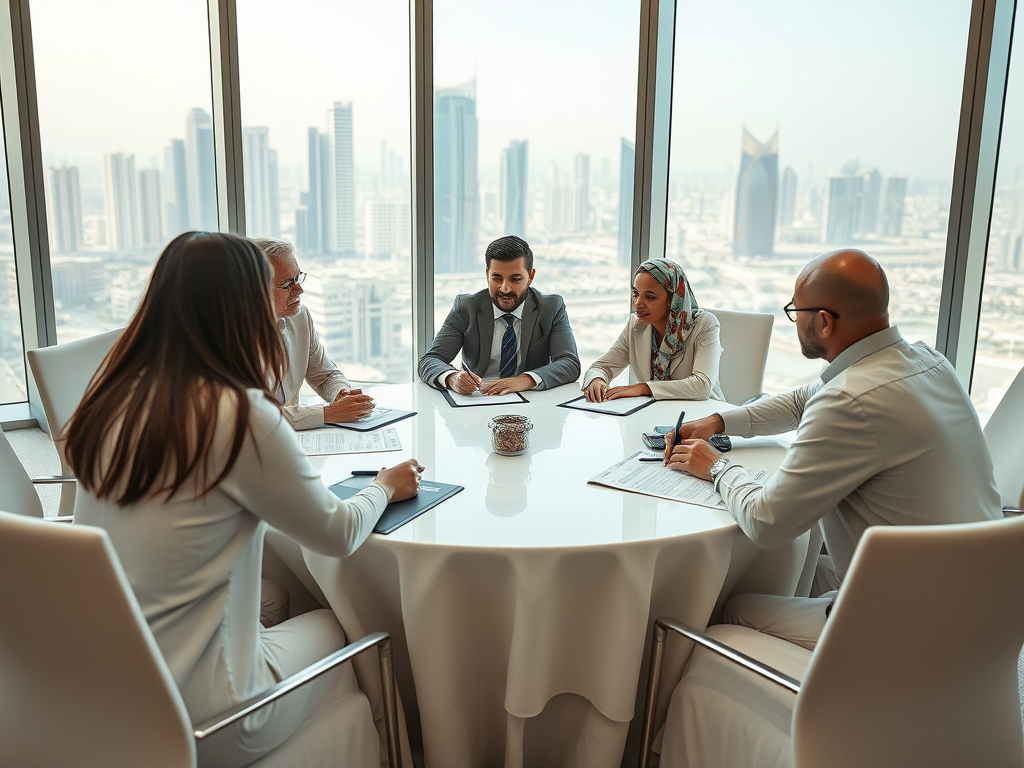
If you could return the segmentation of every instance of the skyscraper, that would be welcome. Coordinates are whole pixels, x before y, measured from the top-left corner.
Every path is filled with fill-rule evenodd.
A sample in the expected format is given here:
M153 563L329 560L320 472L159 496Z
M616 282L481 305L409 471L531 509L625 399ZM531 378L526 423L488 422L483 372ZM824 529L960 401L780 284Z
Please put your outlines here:
M503 234L519 236L526 239L526 218L528 141L512 141L508 147L502 151L502 157L500 173L500 198L499 207L503 221Z
M77 252L83 243L81 202L78 167L65 165L58 167L50 167L46 169L44 190L45 194L48 234L51 253L66 254Z
M886 179L884 185L881 219L881 233L886 236L899 237L902 232L907 181L906 177L897 176Z
M859 201L860 178L852 175L830 175L824 220L824 243L835 245L847 245L853 240L859 221Z
M631 260L632 227L634 180L635 152L635 144L624 138L621 141L619 196L618 237L618 260L620 266L630 267Z
M574 203L574 230L583 231L588 228L589 212L589 199L590 163L589 155L580 153L575 156L574 173L575 198Z
M266 236L277 236L280 231L278 203L276 152L269 147L269 129L265 127L245 127L242 132L243 146L243 178L246 214L246 230L252 234Z
M127 155L119 152L104 155L105 179L105 203L107 242L111 251L133 250L139 247L140 240L137 227L138 217L134 155Z
M779 218L778 222L781 229L786 229L792 224L795 216L795 210L797 186L797 176L792 166L786 166L783 172L780 198L779 201Z
M138 228L141 247L159 247L163 245L161 218L161 199L160 172L156 169L142 169L138 175Z
M355 208L353 142L353 111L351 102L335 102L327 113L326 150L327 184L327 252L346 257L355 256Z
M188 225L190 229L216 231L218 223L213 128L210 115L202 109L196 108L189 111L186 118L185 141L185 151L188 198Z
M328 179L327 166L325 161L327 137L314 127L309 127L307 133L307 190L300 194L300 204L296 211L296 245L302 251L309 253L325 253L327 249L328 235L327 219Z
M483 263L482 254L478 253L479 197L475 82L471 81L457 87L435 91L434 116L434 161L435 271L439 274L474 271Z
M164 151L163 186L163 198L164 214L163 223L166 236L171 238L189 229L188 181L185 145L181 139L171 139Z
M734 223L734 253L738 255L771 255L773 251L775 224L777 212L778 178L778 130L766 143L761 143L743 127L741 163L737 184Z
M878 233L880 229L879 215L880 215L882 192L882 178L880 172L875 168L860 168L859 172L860 180L860 208L857 234L862 237Z
M399 253L409 253L411 249L410 206L407 198L367 201L364 219L367 255L374 258L386 258Z

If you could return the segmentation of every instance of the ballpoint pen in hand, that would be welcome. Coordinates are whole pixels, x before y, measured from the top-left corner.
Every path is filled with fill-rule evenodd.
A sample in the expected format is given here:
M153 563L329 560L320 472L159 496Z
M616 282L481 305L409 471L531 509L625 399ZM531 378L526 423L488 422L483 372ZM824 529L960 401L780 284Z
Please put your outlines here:
M475 390L480 391L479 381L475 375L474 375L463 361L461 365L463 371L470 375L471 379L473 379L475 383Z
M685 410L681 410L675 426L675 428L672 434L672 445L674 445L678 442L679 438L679 431L684 421L685 417Z
M353 470L351 473L352 476L357 477L373 477L377 475L379 471L377 470Z

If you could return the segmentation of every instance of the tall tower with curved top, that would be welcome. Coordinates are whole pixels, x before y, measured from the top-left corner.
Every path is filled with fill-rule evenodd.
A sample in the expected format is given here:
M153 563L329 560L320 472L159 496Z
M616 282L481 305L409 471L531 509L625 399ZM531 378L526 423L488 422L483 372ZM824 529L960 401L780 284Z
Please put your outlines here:
M738 255L772 255L776 220L778 186L778 130L766 143L760 143L744 126L743 131L741 164L737 184L734 223L734 253Z

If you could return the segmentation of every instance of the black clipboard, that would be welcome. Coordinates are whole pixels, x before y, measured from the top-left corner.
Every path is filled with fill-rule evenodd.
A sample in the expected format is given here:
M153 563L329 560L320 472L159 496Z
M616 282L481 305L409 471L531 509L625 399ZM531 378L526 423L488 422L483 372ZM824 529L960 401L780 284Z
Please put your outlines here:
M440 391L452 408L488 406L503 405L511 405L508 403L500 403L488 402L486 397L482 398L482 402L470 404L457 404L447 388ZM526 403L530 402L521 392L507 393L518 396L521 402Z
M388 534L459 492L465 490L463 486L421 480L418 493L413 498L388 504L374 528L375 533ZM365 476L353 476L329 486L329 490L342 499L348 499L373 482L374 478Z
M366 432L373 431L411 417L418 414L414 411L408 411L397 409L388 409L395 415L387 416L382 420L376 420L371 424L367 426L363 426L356 422L325 422L324 426L333 427L360 432Z
M618 417L622 417L630 415L638 411L651 405L656 402L653 398L647 402L641 404L626 412L620 413L611 413L599 410L576 405L574 404L582 400L586 403L585 396L581 396L557 405L563 407L603 415Z

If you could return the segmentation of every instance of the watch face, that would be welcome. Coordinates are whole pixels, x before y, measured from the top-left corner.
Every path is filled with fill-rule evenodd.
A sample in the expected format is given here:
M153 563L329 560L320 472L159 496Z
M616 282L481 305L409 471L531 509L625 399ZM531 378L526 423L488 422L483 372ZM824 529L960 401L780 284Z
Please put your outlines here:
M712 465L710 469L710 473L714 479L717 475L725 468L728 463L728 460L724 458L720 458Z

